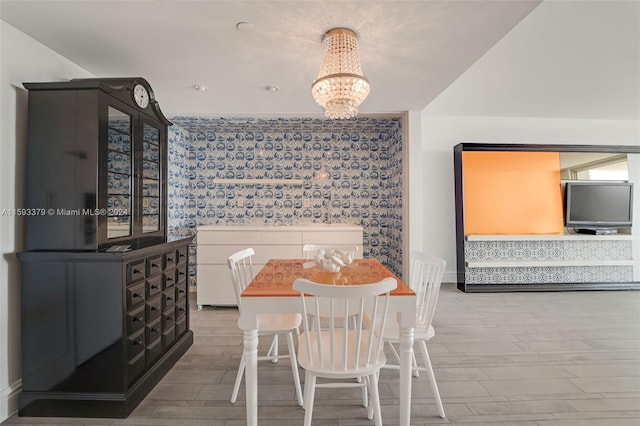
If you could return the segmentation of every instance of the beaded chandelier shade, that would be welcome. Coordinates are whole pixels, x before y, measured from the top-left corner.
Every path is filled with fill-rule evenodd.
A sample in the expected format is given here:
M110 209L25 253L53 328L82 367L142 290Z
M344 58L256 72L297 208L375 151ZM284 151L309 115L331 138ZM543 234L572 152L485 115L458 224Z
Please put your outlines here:
M368 81L362 74L358 51L357 36L352 30L345 28L335 28L327 32L323 39L324 55L318 76L312 85L312 94L318 104L324 108L326 117L334 119L346 119L356 116L358 107L370 93L370 86Z

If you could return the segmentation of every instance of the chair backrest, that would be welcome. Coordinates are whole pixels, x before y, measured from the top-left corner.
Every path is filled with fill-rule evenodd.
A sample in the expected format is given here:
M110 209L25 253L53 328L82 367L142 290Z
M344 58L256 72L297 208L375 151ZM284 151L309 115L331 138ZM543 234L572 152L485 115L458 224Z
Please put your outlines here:
M390 293L397 287L397 281L393 278L386 278L376 283L350 286L320 284L299 277L294 281L293 289L301 293L304 327L304 341L312 367L319 370L356 372L370 367L378 362L383 346L383 334L388 310ZM353 314L357 315L356 325L354 329L346 328L344 322ZM319 320L314 324L316 328L310 329L310 318L323 318L322 325Z
M416 326L422 328L428 328L431 324L435 311L438 299L441 283L446 265L446 261L438 257L414 251L411 254L410 282L409 285L416 294L416 300L417 304L416 311L417 315L416 322Z
M252 256L256 253L251 247L237 252L228 257L228 263L234 288L234 292L239 309L241 300L240 295L244 290L253 278L253 273Z
M320 245L316 244L305 244L302 249L303 253L303 258L307 259L311 259L315 258L315 253L319 250L339 249L351 254L353 259L358 258L362 258L359 247L353 244L324 244Z

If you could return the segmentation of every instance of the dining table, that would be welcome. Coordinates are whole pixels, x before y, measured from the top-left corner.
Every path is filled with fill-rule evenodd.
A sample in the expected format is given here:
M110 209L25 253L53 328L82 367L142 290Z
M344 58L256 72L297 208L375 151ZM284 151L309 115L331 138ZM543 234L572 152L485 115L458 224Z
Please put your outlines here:
M319 283L331 285L355 285L373 283L388 277L396 278L398 285L390 294L389 312L396 315L400 331L399 342L400 370L399 426L410 426L411 400L411 374L415 323L416 319L416 293L377 259L366 258L354 259L352 263L344 266L337 272L325 272L307 259L270 259L261 269L241 294L240 314L238 325L243 331L243 347L246 363L245 377L246 395L246 414L248 426L258 426L258 383L257 366L258 336L257 323L259 314L303 312L299 292L292 289L293 283L297 278L303 278Z

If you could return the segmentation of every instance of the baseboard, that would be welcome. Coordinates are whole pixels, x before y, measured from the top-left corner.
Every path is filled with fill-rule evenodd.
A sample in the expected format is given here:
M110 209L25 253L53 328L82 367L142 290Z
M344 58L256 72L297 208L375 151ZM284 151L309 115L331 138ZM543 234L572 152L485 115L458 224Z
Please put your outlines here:
M442 282L443 283L453 283L457 282L457 272L455 271L449 272L445 271L443 275Z
M17 413L18 407L18 398L20 394L22 386L21 379L11 385L0 390L0 422L4 421L13 415Z

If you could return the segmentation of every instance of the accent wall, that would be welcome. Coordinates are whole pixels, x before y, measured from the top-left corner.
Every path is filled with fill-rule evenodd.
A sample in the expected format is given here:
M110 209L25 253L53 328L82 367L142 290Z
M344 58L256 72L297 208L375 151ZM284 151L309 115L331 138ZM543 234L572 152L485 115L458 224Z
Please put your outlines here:
M489 235L494 234L516 235L521 234L563 234L563 203L560 177L560 154L556 152L478 152L468 151L462 153L463 163L463 185L465 234Z
M257 225L281 226L316 223L348 223L364 226L364 256L377 258L397 274L401 276L403 260L403 121L401 116L361 117L348 120L330 120L322 118L238 118L172 117L169 138L169 231L171 235L195 235L198 225ZM192 256L194 264L197 254L194 246ZM191 267L192 283L195 277L195 268Z

